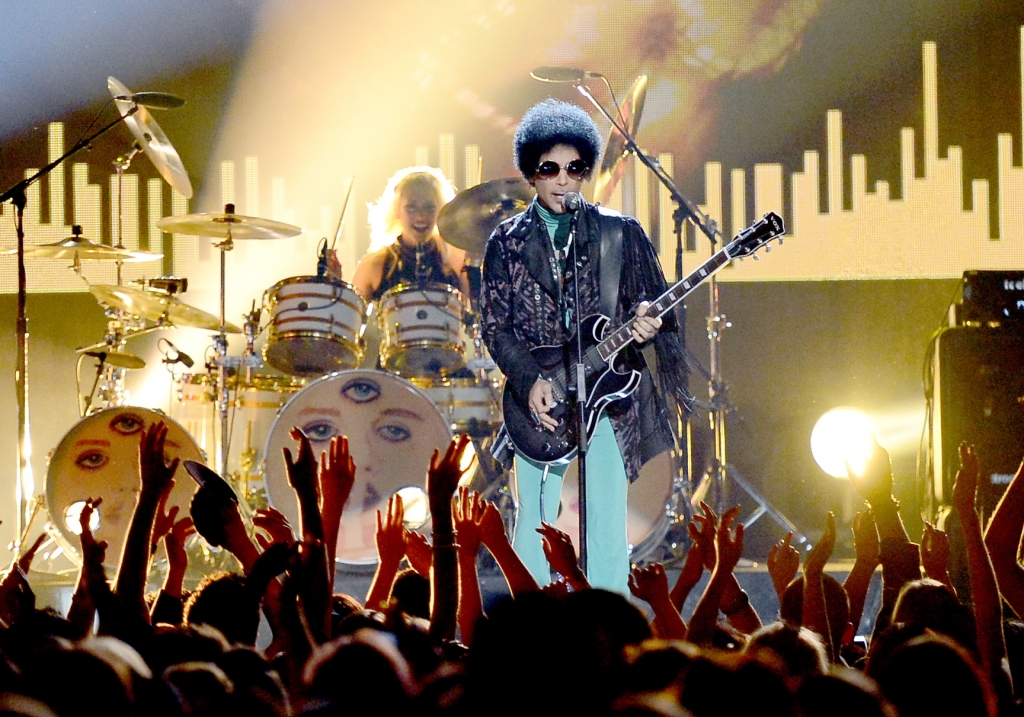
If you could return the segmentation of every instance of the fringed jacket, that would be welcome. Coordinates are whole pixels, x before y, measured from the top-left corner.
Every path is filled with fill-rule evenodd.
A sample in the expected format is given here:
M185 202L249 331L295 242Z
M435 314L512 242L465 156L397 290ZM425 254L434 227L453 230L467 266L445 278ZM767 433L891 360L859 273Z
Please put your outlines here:
M513 392L525 400L541 371L529 350L539 346L564 344L574 337L575 319L573 266L579 266L580 312L583 317L600 312L601 227L613 222L621 223L622 252L617 301L611 328L616 328L631 318L640 301L657 299L667 288L654 248L637 220L588 203L579 211L575 236L562 270L545 225L534 206L500 224L486 243L481 302L483 339ZM643 373L641 383L632 396L613 402L607 409L630 481L637 479L642 464L674 445L666 403L658 392L642 354L635 352L626 358ZM662 327L654 340L661 391L673 406L685 406L685 359L673 313L665 314Z

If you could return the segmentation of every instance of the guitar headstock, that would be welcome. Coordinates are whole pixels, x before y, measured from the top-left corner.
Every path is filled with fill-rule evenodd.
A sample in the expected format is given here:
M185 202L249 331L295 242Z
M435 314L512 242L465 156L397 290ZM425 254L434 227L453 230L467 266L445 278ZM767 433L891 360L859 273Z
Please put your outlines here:
M774 212L767 212L763 218L738 234L724 249L731 259L741 258L753 255L760 249L785 234L785 227L783 219Z

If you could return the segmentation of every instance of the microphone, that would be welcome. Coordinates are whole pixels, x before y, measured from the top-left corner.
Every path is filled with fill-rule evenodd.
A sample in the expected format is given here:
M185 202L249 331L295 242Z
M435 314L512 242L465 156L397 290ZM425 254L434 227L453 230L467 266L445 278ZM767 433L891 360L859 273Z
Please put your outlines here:
M540 81L552 83L579 83L588 78L600 78L604 76L599 73L591 72L576 68L557 66L544 66L536 68L530 72L531 77Z
M167 93L149 91L151 92L141 92L130 95L114 96L115 100L132 102L138 105L154 109L175 109L179 108L185 104L185 100L175 95Z
M182 363L188 368L192 368L194 364L194 360L187 354L181 351L169 340L162 339L166 343L168 348L175 353L174 358L166 357L163 359L163 363L170 365L177 363Z
M580 210L585 204L585 202L580 194L573 192L569 192L562 196L562 206L566 213L574 213Z
M328 258L328 244L325 237L322 241L321 247L318 253L317 272L317 280L324 280L327 274L329 261Z

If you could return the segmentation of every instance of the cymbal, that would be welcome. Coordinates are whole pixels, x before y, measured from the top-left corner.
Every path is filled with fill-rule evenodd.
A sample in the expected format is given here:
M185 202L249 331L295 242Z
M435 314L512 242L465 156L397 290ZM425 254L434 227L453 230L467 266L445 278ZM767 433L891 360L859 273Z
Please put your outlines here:
M176 150L146 107L127 100L115 99L133 94L129 89L111 75L108 79L108 88L126 124L141 145L144 152L167 183L186 198L193 197L193 191L189 177Z
M26 247L23 255L28 258L46 258L70 260L88 261L118 261L129 263L159 260L163 255L159 253L126 249L98 244L76 235L55 243ZM12 255L17 254L17 248L2 252L6 255Z
M304 229L296 226L272 220L229 213L203 213L196 214L166 217L157 221L156 225L163 230L171 233L221 238L227 238L229 230L233 240L272 240L292 237L303 233Z
M131 370L145 368L146 362L141 358L128 352L117 350L78 350L77 353L81 353L102 360L107 364L117 367Z
M601 168L595 179L593 197L595 203L607 203L625 170L624 160L628 155L625 138L614 126L610 132ZM628 93L622 101L619 108L619 122L634 139L639 124L646 96L648 76L642 74L637 77Z
M454 199L442 208L438 218L438 228L443 239L451 245L463 249L472 256L482 257L488 239L496 227L503 221L525 210L534 197L534 189L523 178L505 178L490 181L460 192Z
M89 290L103 306L120 310L153 321L164 322L175 327L189 327L215 331L219 330L220 324L218 317L182 302L172 296L158 292L140 290L122 286L98 284L91 286ZM242 333L241 329L231 324L227 324L227 333L238 334Z

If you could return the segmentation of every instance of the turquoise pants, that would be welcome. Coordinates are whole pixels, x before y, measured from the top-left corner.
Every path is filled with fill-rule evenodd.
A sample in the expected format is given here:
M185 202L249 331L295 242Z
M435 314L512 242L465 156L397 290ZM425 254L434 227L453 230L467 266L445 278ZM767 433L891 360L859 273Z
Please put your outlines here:
M609 418L602 415L588 448L587 461L588 579L593 587L606 589L628 595L629 559L627 537L627 500L628 482L623 462ZM513 547L531 573L542 587L550 581L551 576L537 529L543 521L554 525L558 515L563 477L568 465L547 465L534 462L517 452L515 456L516 508Z

